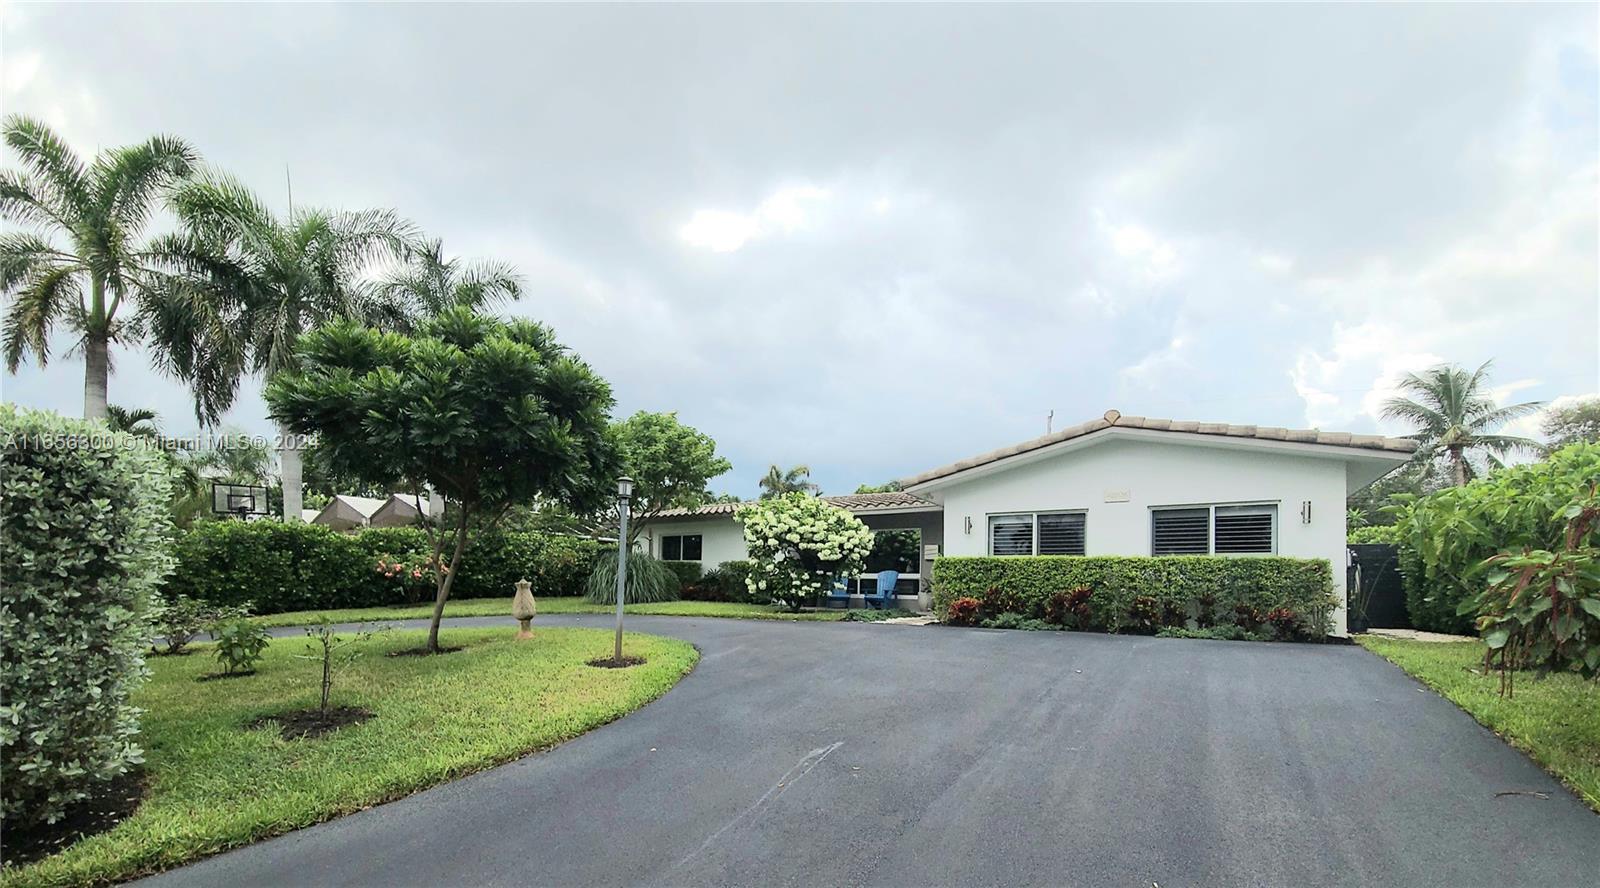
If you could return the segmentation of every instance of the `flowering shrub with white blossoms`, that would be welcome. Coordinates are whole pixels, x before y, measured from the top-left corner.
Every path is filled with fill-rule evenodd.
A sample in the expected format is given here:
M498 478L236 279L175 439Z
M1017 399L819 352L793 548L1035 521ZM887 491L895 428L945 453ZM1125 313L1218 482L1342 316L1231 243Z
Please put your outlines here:
M851 513L814 496L799 492L743 505L735 514L743 526L751 567L748 583L752 594L764 594L796 611L809 599L829 588L836 577L860 570L873 545L873 533Z

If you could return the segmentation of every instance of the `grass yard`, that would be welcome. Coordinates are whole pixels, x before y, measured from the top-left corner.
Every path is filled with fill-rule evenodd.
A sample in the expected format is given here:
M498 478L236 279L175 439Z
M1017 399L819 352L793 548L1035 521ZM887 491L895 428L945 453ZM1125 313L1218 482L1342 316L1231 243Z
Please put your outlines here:
M843 617L845 610L804 611L795 613L764 605L699 601L676 601L625 606L627 614L805 621L836 621ZM256 622L268 627L298 626L313 621L319 613L338 623L429 618L432 613L432 604L424 605L294 612L268 615L254 618ZM453 600L446 603L444 617L510 616L511 597ZM592 604L581 596L537 599L539 614L612 613L612 606Z
M1390 661L1435 690L1559 777L1595 810L1600 813L1600 684L1571 675L1552 676L1539 681L1530 673L1517 675L1512 698L1500 697L1498 674L1482 675L1474 671L1481 668L1483 647L1477 643L1433 643L1358 635L1359 644Z
M54 856L2 872L3 886L76 885L125 880L381 803L564 741L643 706L671 688L699 659L687 642L635 633L625 636L626 653L647 657L646 664L626 669L590 668L585 661L611 654L612 635L604 630L536 627L534 640L518 643L509 628L450 631L447 642L466 649L438 657L387 657L385 653L422 644L422 631L384 632L358 645L362 656L336 676L332 704L370 708L376 717L317 739L284 741L273 727L243 728L259 716L317 705L321 663L295 657L310 651L307 638L275 639L254 676L201 683L194 679L219 669L209 644L185 656L151 658L152 676L133 701L147 711L141 722L150 790L138 811L110 831L82 840Z

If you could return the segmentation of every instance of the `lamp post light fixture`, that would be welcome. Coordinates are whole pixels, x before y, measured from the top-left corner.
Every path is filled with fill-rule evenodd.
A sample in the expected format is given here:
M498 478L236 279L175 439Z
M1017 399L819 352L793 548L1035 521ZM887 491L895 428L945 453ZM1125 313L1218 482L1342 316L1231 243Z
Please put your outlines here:
M617 482L617 491L619 514L619 527L616 601L616 618L614 656L614 662L619 668L622 664L622 639L628 545L628 526L629 506L634 482L629 476L621 476Z

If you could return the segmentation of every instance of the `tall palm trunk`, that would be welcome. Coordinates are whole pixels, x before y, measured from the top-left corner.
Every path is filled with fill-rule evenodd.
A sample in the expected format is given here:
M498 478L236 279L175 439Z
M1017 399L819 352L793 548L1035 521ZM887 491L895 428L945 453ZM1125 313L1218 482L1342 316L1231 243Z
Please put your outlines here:
M283 520L287 522L302 522L303 493L302 488L302 459L297 435L280 425L278 429L279 441L280 472L282 487Z
M84 397L84 419L107 419L108 413L109 343L104 336L91 333L85 336L84 344L85 364Z
M1460 487L1467 485L1467 466L1462 447L1451 447L1449 451L1451 459L1454 486Z
M97 275L91 277L91 302L84 337L85 371L84 394L84 419L104 419L108 416L109 337L109 320L106 316L105 293L104 281Z

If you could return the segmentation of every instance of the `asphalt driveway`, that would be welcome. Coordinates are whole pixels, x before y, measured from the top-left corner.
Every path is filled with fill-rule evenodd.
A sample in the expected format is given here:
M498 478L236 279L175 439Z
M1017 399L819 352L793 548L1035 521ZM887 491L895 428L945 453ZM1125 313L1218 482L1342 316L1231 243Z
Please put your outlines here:
M1545 773L1450 704L1362 649L926 627L635 617L629 628L689 639L702 649L701 665L665 697L633 715L560 747L399 801L213 858L151 880L162 885L986 885L1229 886L1234 885L1575 886L1600 884L1600 819ZM607 625L601 616L550 616L536 625ZM506 620L458 620L455 625L504 625Z

